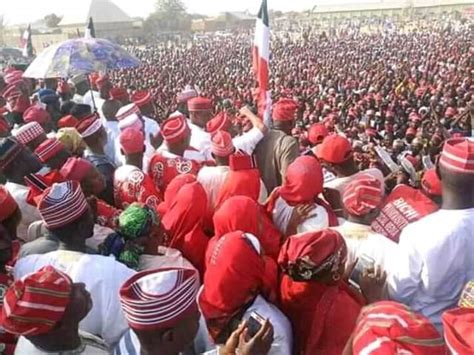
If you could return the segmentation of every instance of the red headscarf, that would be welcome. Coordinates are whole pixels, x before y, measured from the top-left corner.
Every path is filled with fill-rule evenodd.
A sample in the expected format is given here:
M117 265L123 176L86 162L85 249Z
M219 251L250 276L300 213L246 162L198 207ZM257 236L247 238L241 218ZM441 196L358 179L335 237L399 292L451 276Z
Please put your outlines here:
M238 231L222 236L207 253L206 273L204 277L203 290L198 299L199 304L211 336L215 340L230 321L247 305L252 302L256 296L260 294L264 296L268 294L273 287L265 282L266 265L264 260L248 238L243 232Z
M216 210L224 202L234 196L246 196L256 201L259 199L261 183L260 178L260 173L258 169L246 169L235 171L231 170L228 175L226 180L220 189L216 199Z
M258 238L266 254L275 260L278 256L280 245L281 235L261 209L261 207L251 198L244 196L234 196L225 201L215 213L213 219L214 225L215 237L219 238L228 233L238 230L252 234Z
M296 206L300 204L304 204L314 202L325 208L328 214L329 224L330 227L337 226L338 222L337 217L329 204L318 197L323 191L323 176L322 169L318 160L310 156L300 156L293 163L289 165L283 185L275 190L271 195L267 207L267 212L271 213L275 206L278 197L282 197L290 206Z
M345 282L336 282L332 285L322 283L312 280L311 275L299 274L294 267L302 260L314 264L314 273L321 267L325 270L335 270L343 263L347 250L342 236L336 231L327 229L316 232L310 232L288 238L281 250L278 262L280 266L285 272L281 280L280 289L281 307L283 311L290 319L293 325L295 334L299 334L296 340L296 353L313 354L321 353L339 355L342 351L354 328L358 315L364 302L352 292ZM304 281L307 276L310 280ZM333 330L337 328L337 333ZM298 276L299 280L295 280Z
M174 197L171 203L168 211L164 216L162 222L163 226L167 230L169 239L165 242L165 246L175 248L181 251L184 257L188 259L202 274L204 270L204 257L208 242L208 238L204 233L202 229L203 222L207 209L207 198L205 190L199 182L193 182L184 185Z
M196 181L196 176L189 174L182 174L184 175L179 175L174 178L168 185L164 194L164 199L162 203L158 206L158 210L160 215L164 215L168 210L174 198L177 194L180 189L185 185Z

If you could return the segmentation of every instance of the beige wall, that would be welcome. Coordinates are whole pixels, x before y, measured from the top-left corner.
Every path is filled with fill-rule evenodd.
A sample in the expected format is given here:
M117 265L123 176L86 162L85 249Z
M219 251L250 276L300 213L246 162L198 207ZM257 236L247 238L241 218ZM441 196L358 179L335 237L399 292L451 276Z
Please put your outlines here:
M42 49L48 45L50 45L66 40L70 38L68 34L62 33L60 34L36 34L32 36L32 40L33 46L37 53L41 52ZM3 36L5 46L16 47L20 47L21 34L8 33Z

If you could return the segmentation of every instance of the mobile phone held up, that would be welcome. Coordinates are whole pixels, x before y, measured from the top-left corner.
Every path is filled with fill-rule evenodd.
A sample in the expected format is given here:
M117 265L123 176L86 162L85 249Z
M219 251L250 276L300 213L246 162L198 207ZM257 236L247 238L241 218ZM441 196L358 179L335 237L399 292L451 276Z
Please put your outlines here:
M256 312L252 312L247 322L248 335L253 338L258 332L261 328L265 322L265 318L264 318Z
M350 284L359 289L360 289L360 280L362 276L365 269L373 269L375 265L375 263L374 259L369 256L365 254L362 254L358 259L356 264L350 276L349 281Z

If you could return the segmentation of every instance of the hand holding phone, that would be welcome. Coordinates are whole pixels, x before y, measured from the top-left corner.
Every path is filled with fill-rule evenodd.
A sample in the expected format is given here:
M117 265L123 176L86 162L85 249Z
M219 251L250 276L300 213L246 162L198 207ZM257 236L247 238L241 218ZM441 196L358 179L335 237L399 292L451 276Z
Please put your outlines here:
M265 318L264 318L256 312L252 312L247 322L248 335L253 338L259 331L265 322Z

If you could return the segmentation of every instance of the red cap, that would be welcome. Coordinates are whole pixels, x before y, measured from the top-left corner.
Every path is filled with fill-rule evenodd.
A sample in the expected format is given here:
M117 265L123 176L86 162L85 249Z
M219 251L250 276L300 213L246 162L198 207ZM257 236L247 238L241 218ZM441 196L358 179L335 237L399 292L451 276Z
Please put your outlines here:
M414 312L406 306L392 301L382 301L370 305L362 309L355 329L352 350L352 354L363 354L368 348L370 354L406 354L421 355L425 354L436 355L446 355L446 349L443 339L429 319L420 314Z
M0 222L2 222L11 216L15 212L18 207L18 206L15 200L4 186L0 185Z
M6 84L12 84L12 82L17 81L20 79L22 79L23 73L21 70L15 70L11 71L4 76L4 80Z
M132 96L132 100L138 107L142 107L147 105L151 103L152 100L151 95L149 91L136 91Z
M65 180L72 180L80 182L84 179L94 166L88 160L80 158L71 157L65 163L60 170L60 174L62 175Z
M63 128L70 127L74 128L79 124L79 120L73 116L71 115L67 115L58 120L57 124L58 128Z
M413 127L409 127L406 131L406 135L405 133L406 136L410 135L412 136L416 136L417 132L417 129Z
M380 181L367 174L361 176L347 185L342 196L343 203L346 209L351 215L360 216L364 216L380 206L383 198L383 190Z
M22 94L20 90L14 85L9 85L4 88L2 96L8 101L15 100L19 98Z
M12 105L13 107L12 112L24 113L31 105L30 99L26 96L25 95L21 95L16 101L14 105Z
M128 100L129 96L127 90L123 88L117 87L115 87L110 90L110 97L112 100L116 100L123 101Z
M161 133L165 141L169 143L174 143L179 142L186 138L189 133L189 128L186 119L181 114L180 116L172 117L168 118L165 122L162 123L161 129Z
M297 103L293 99L282 98L273 106L273 113L272 117L274 121L293 121L295 118L295 114L298 107Z
M445 168L450 170L454 172L474 174L474 142L471 141L465 138L454 138L446 141L443 149L439 163L441 165Z
M231 122L226 112L220 112L219 114L212 119L207 123L206 128L207 132L211 133L211 134L219 130L222 130L227 131L231 125Z
M235 152L237 153L231 155L229 158L229 166L230 170L235 171L248 170L257 169L257 165L256 157L253 155L248 155L239 151Z
M25 124L16 130L13 134L18 141L24 145L26 145L42 135L46 135L43 129L39 123L35 122L31 122Z
M182 92L177 95L177 99L178 103L185 103L190 100L190 99L198 96L198 95L195 89L194 90L191 86L187 86Z
M225 131L219 130L212 135L211 142L211 150L214 155L218 157L227 157L231 155L235 150L232 140L232 138L229 133Z
M311 144L314 145L320 144L329 133L329 132L323 123L316 123L311 126L308 131L308 139Z
M86 138L91 136L96 133L102 128L102 124L100 119L96 114L92 114L92 115L80 121L76 128L79 133L80 133L82 138Z
M2 327L11 334L30 336L45 334L54 329L62 319L70 302L73 282L70 277L66 274L57 270L51 266L45 266L39 270L15 281L7 290L4 297L1 318Z
M335 134L326 137L323 141L323 143L316 147L315 152L317 157L322 160L329 163L338 164L345 162L351 158L352 158L352 147L350 142L345 138L339 135Z
M42 163L46 163L47 162L57 154L65 149L64 145L57 139L55 138L49 138L44 141L36 148L34 152L38 157Z
M152 330L169 328L175 326L197 311L197 306L196 297L198 293L200 284L198 272L195 269L170 267L153 270L148 270L137 273L124 283L120 290L120 300L125 317L131 328L139 330Z
M117 110L116 117L117 121L121 121L125 119L130 116L135 115L140 118L141 113L139 108L137 104L133 103L132 103L121 107L118 111Z
M444 333L447 345L452 354L466 355L474 353L474 308L458 308L446 312L442 315L442 319L444 328Z
M126 128L121 132L119 137L120 145L123 151L127 156L127 154L144 153L144 135L142 131L143 130L139 130L131 128Z
M423 176L421 183L421 186L424 191L428 194L434 196L442 196L442 186L441 181L438 176L436 170L437 169L432 168L434 169L427 170Z
M211 111L213 108L212 102L209 98L201 97L199 97L201 96L190 99L187 104L188 105L188 109L190 112L205 111Z
M47 111L38 105L33 105L26 110L23 115L23 119L25 123L33 122L37 122L41 124L45 124L51 120L51 116L50 115Z

